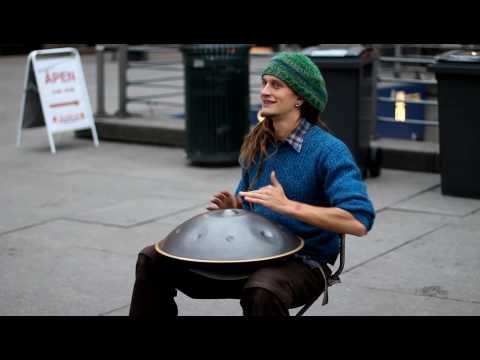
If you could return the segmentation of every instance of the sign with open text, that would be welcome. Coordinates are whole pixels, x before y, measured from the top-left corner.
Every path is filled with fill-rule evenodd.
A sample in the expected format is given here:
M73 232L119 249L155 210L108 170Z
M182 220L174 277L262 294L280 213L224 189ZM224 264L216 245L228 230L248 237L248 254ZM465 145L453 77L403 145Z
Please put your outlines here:
M62 48L54 49L33 51L28 57L24 91L21 106L20 122L18 131L17 146L20 146L22 129L45 126L47 131L51 152L56 153L53 134L63 132L87 129L91 129L95 146L98 146L98 139L79 54L75 48Z

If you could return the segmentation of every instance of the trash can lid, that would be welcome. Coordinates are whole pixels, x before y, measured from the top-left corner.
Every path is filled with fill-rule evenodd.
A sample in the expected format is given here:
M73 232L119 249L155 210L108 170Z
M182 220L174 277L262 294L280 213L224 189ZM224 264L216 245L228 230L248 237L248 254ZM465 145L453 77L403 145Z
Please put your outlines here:
M365 51L365 47L361 46L354 46L350 47L311 47L305 48L302 52L306 55L312 57L336 57L334 58L343 57L357 57L361 55Z
M320 67L322 71L328 69L358 69L370 64L373 62L377 55L374 49L369 47L365 47L362 45L355 45L351 46L332 46L310 47L303 50L302 52L312 60L316 65Z
M441 54L436 57L437 61L444 62L469 62L480 63L480 50L452 50Z
M195 52L204 53L222 53L224 52L229 53L239 51L249 51L252 46L249 44L183 44L180 48L181 51L191 53Z

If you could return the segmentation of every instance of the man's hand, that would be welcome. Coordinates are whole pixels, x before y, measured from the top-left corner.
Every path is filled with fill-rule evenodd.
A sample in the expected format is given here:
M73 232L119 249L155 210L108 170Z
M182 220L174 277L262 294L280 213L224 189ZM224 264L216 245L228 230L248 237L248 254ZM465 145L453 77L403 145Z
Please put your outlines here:
M227 191L220 191L222 192L215 193L212 200L211 201L208 205L206 209L211 211L212 210L226 209L237 208L241 207L240 201L236 199L234 195Z
M271 176L271 185L266 186L254 191L246 192L240 192L239 195L243 197L247 201L255 204L259 204L268 208L278 213L286 213L291 202L286 196L282 186L276 177L275 173L276 172L272 171Z
M322 229L341 234L349 234L357 236L365 236L368 232L364 225L349 212L343 209L335 207L323 207L315 206L288 199L285 194L283 188L276 177L274 172L271 173L271 185L266 186L255 191L245 192L241 192L238 194L250 203L259 204L270 209L275 212L295 218L306 223Z

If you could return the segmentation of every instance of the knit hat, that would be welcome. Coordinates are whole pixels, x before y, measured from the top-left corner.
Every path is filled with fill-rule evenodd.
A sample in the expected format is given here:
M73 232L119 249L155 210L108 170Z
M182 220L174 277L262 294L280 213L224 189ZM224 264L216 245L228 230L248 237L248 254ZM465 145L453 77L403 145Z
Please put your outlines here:
M328 97L325 81L318 67L312 62L310 58L303 54L290 52L282 52L273 57L262 72L262 76L267 75L275 76L284 82L296 93L304 97L310 104L322 113L327 103Z

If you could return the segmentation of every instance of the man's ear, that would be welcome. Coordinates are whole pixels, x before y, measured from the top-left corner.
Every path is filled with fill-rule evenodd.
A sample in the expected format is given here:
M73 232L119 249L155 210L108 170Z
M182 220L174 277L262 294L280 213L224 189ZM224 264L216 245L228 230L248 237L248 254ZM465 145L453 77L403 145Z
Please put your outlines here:
M305 100L306 99L302 96L298 95L297 98L297 103L301 104L300 105L300 106L303 105L303 104Z

